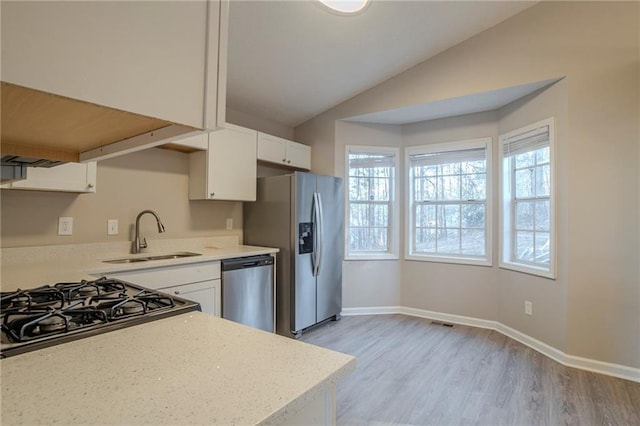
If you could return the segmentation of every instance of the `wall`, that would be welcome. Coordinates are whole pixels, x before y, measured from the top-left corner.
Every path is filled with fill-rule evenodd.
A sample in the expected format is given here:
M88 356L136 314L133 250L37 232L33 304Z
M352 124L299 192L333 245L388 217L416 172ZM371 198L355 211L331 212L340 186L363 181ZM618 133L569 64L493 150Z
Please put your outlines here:
M506 270L499 270L497 278L500 287L499 292L500 322L561 350L566 351L567 298L569 267L569 222L570 208L569 203L570 189L568 179L572 158L569 152L567 104L567 93L569 81L564 79L550 87L525 97L498 110L498 133L503 134L550 117L555 117L555 150L556 254L556 270L557 278L553 280ZM532 301L534 312L533 316L524 315L524 300Z
M322 143L335 144L336 121L353 116L489 91L501 88L566 76L566 145L568 161L565 182L567 227L563 249L566 257L566 333L563 337L549 324L543 322L527 328L535 331L536 338L564 350L567 354L640 368L640 348L639 219L640 170L638 106L640 73L639 2L542 2L500 24L345 102L296 128L296 136L301 142L316 145ZM547 307L538 305L536 311L543 315ZM322 160L322 168L338 160ZM530 287L536 284L522 281L518 286ZM512 314L506 311L503 316L508 319Z
M242 227L242 204L238 202L208 201L188 201L188 154L155 148L99 162L97 174L97 194L79 194L10 190L3 190L0 194L2 220L1 225L2 247L126 241L132 240L132 227L138 213L146 208L157 211L167 231L159 236L153 217L142 218L141 235L156 238L177 238L206 236L214 234L240 234ZM59 216L70 216L74 218L74 236L57 236L57 221ZM107 219L119 219L119 235L107 236ZM227 217L233 218L235 231L225 231Z
M371 261L352 260L343 262L343 308L349 308L365 306L369 307L380 306L399 306L400 300L401 267L399 260L389 260ZM401 147L401 131L400 126L338 122L336 126L336 133L335 154L331 155L335 160L335 169L326 173L344 178L346 169L345 158L345 150L347 145L382 146L392 146Z
M498 320L498 285L496 268L415 261L403 261L402 306L492 320ZM442 119L402 126L402 138L403 146L413 146L466 140L484 137L492 137L495 146L497 134L497 112L481 113ZM494 169L497 165L496 149L494 147ZM408 190L403 179L403 190L405 197ZM494 195L494 213L496 210L496 195ZM494 226L494 231L498 229Z
M294 138L294 129L288 126L282 125L278 123L258 117L236 110L227 107L226 112L226 121L230 123L259 131L265 133L291 140Z

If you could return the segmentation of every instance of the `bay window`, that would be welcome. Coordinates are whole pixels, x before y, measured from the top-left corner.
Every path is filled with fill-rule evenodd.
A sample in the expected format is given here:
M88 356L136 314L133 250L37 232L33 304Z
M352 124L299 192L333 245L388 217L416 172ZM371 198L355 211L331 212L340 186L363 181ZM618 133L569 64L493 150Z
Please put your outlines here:
M407 259L491 265L491 186L490 181L491 171L491 137L466 141L406 148L407 178Z
M501 233L502 245L500 266L506 268L548 277L555 278L554 192L554 119L550 118L519 129L500 136L502 196L501 201Z
M346 177L347 218L346 235L346 259L393 259L398 257L398 203L396 202L397 186L396 174L398 157L398 149L392 148L357 146L347 146Z

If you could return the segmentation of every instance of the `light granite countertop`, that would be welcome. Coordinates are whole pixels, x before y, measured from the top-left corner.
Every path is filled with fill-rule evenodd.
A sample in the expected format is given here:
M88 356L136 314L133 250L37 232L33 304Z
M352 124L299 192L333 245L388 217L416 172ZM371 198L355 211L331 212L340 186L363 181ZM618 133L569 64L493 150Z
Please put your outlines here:
M86 244L14 248L3 248L0 252L1 264L0 287L1 291L13 291L19 288L24 289L60 282L74 282L83 279L94 279L98 275L109 275L109 273L216 261L231 258L275 253L279 250L275 248L240 245L237 236L224 236L220 237L181 239L149 240L149 249L138 255L130 255L130 242L120 243ZM103 262L107 260L129 257L140 257L173 253L181 251L188 251L201 254L197 256L173 259L142 262L113 264Z
M315 401L355 368L355 358L197 312L193 312L150 322L10 357L0 361L1 425L24 424L211 424L234 425L257 424L284 424L310 401ZM0 249L2 291L33 288L40 285L91 279L99 274L216 261L229 258L276 253L278 249L240 245L238 236L217 237L174 240L151 240L143 256L185 251L200 252L201 256L123 264L108 264L104 260L131 256L129 242L12 248Z
M214 424L231 425L287 423L287 417L303 408L305 404L355 370L355 361L353 357L247 327L198 312L194 312L155 321L11 357L0 361L2 425L23 424Z

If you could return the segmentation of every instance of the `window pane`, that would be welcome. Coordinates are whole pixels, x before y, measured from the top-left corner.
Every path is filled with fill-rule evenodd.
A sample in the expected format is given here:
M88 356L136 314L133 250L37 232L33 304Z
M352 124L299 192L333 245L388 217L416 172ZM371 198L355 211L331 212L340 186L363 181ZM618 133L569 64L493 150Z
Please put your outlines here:
M415 222L417 227L436 227L436 205L417 205L416 208L415 218Z
M349 194L350 200L355 201L363 201L368 199L369 189L369 178L351 177L349 183Z
M550 237L549 233L542 232L538 232L535 236L535 262L540 263L549 264L550 258Z
M535 151L537 164L547 163L550 162L550 148L548 147L544 147L546 148L542 148Z
M518 168L533 166L535 165L535 154L533 151L529 151L515 156L515 167Z
M485 253L485 234L484 230L472 230L462 229L462 254L472 255L477 256L483 256Z
M419 179L415 179L414 184L414 200L419 201L436 200L437 198L436 187L434 178L421 178Z
M372 178L371 180L370 195L369 199L372 201L387 201L390 199L389 188L389 182L388 178Z
M439 228L452 227L460 227L460 205L439 205L437 209L438 210L437 225Z
M387 228L372 228L371 231L370 237L371 251L387 251L387 239L388 235Z
M536 201L535 206L535 227L537 231L550 231L550 200L545 200L543 201Z
M460 231L456 229L439 229L437 235L437 253L442 254L460 254Z
M461 169L462 173L468 174L475 173L479 173L486 174L486 161L482 160L483 161L469 161L461 163Z
M536 196L550 196L550 165L544 165L536 168Z
M533 261L534 259L533 236L533 232L519 231L516 234L516 254L515 252L516 259L528 261Z
M448 163L450 164L445 164L441 165L441 173L444 175L456 175L460 174L460 163Z
M354 253L361 252L381 251L385 252L389 250L390 211L394 197L393 188L393 182L395 170L395 154L390 152L350 152L348 156L347 171L348 180L346 184L349 198L348 244L348 252Z
M372 214L371 219L371 225L377 227L386 227L388 223L388 205L379 204L371 206L371 210Z
M364 251L368 249L368 240L367 235L369 230L365 228L357 228L351 227L349 230L349 249L355 251Z
M486 197L486 174L471 174L469 175L462 175L462 200L484 200Z
M475 146L472 150L467 148L456 151L444 150L440 152L433 151L412 155L410 177L414 179L411 183L410 202L414 209L412 228L413 249L416 253L431 254L454 257L481 257L486 255L486 216L487 179L486 175L487 161ZM460 248L463 243L465 248Z
M518 201L520 202L516 202L516 229L521 230L534 230L534 202L525 201L527 202Z
M515 173L515 194L516 198L527 198L534 196L533 182L534 184L534 170L532 167L531 169L517 170Z
M369 226L369 213L368 204L351 203L350 206L350 225L355 227L362 226Z
M436 243L435 235L436 230L431 229L417 228L416 232L415 251L418 252L435 253L435 241Z
M439 189L440 193L439 199L446 200L460 200L460 176L445 176L438 179L438 184L441 185Z
M464 228L484 228L485 224L485 208L484 204L467 204L462 206L462 215L461 217L462 221L461 226Z

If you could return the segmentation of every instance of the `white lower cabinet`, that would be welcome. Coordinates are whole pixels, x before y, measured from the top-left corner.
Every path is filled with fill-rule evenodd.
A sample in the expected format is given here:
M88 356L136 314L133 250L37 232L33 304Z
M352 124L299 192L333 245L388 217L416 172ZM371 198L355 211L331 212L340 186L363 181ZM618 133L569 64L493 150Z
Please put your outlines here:
M202 312L212 315L220 317L221 315L220 285L221 281L219 280L213 280L175 286L159 289L159 290L172 295L197 302L200 304Z
M27 178L23 180L2 184L0 188L7 189L34 190L42 191L63 192L86 193L96 193L96 187L97 167L96 162L91 162L87 163L67 163L49 168L37 167L27 167Z
M152 289L161 291L182 298L194 301L199 303L203 312L215 316L221 317L221 283L220 262L206 262L200 263L126 271L101 273L96 275L115 278Z

